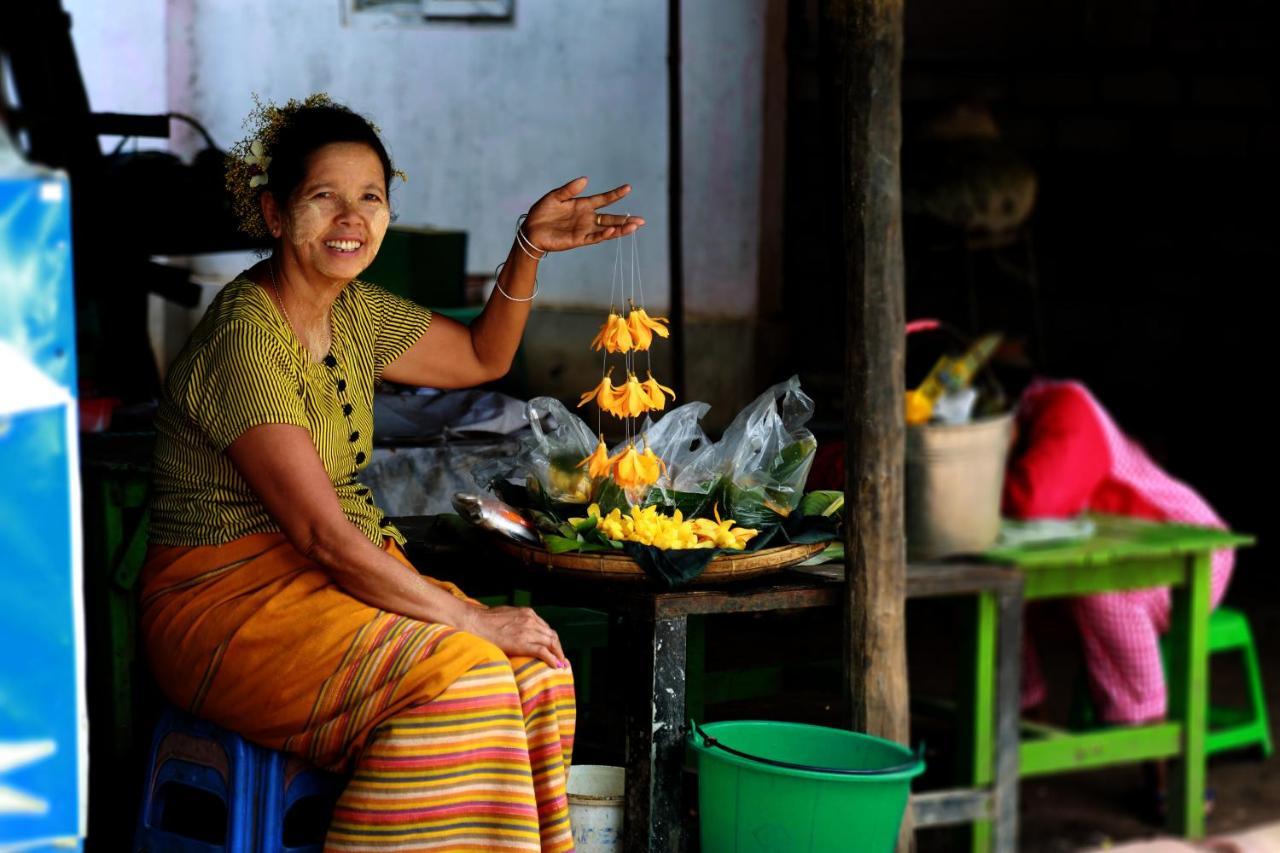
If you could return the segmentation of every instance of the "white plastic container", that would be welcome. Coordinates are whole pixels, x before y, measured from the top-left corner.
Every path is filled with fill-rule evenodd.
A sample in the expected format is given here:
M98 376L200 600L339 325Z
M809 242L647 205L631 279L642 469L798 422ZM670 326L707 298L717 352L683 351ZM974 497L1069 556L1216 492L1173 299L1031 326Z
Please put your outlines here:
M566 784L572 835L577 853L615 853L623 849L622 833L625 786L625 770L621 767L598 765L573 765Z

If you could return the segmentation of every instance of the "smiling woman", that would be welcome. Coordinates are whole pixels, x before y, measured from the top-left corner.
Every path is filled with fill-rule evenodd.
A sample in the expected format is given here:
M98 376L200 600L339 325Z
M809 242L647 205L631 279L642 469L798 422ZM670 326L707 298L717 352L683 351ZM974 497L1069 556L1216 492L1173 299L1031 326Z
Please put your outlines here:
M629 186L585 197L586 178L578 178L535 201L515 237L493 297L469 328L357 278L375 258L390 221L389 187L396 173L375 128L362 117L320 95L280 107L260 105L250 120L258 126L228 160L228 185L245 231L272 239L271 255L222 289L170 370L158 414L150 549L143 576L141 628L158 682L172 702L272 748L292 752L322 767L355 773L336 809L326 850L571 850L564 786L575 726L572 679L556 633L529 608L483 607L457 589L416 572L399 549L404 540L359 478L372 452L374 386L379 380L457 388L493 379L508 370L529 313L537 265L544 256L635 232L644 220L597 212L629 193Z

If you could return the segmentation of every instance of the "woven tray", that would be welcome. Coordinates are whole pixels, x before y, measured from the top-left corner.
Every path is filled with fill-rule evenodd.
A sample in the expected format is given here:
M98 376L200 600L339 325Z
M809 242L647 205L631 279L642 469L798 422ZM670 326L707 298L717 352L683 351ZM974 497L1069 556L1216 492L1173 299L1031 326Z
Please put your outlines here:
M491 540L499 550L516 559L529 569L550 575L621 582L643 583L652 580L632 558L622 553L596 552L587 553L569 552L554 554L543 548L527 545L496 536ZM720 583L758 577L804 561L825 549L829 542L819 542L773 547L740 554L721 554L712 559L698 577L689 582L690 586Z

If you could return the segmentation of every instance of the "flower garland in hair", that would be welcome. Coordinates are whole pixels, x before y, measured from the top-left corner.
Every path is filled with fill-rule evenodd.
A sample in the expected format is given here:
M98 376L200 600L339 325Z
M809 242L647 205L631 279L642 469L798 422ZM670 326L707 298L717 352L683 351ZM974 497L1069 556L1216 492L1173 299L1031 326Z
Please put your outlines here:
M300 110L318 107L339 107L326 93L313 94L302 100L292 99L282 106L262 101L256 93L252 96L254 107L244 121L243 126L248 132L246 137L233 145L227 154L225 164L225 186L231 198L232 210L242 231L253 238L268 239L270 235L259 208L259 196L270 183L271 153L282 130ZM407 177L401 170L393 170L393 174L404 181ZM374 132L380 134L379 128L371 123Z

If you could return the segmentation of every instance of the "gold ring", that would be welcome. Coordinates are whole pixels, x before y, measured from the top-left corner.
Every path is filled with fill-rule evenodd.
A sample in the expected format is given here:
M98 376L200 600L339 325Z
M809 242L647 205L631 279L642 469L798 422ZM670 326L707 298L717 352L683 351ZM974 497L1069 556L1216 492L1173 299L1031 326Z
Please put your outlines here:
M598 212L595 216L595 223L598 227L602 225L601 216Z

